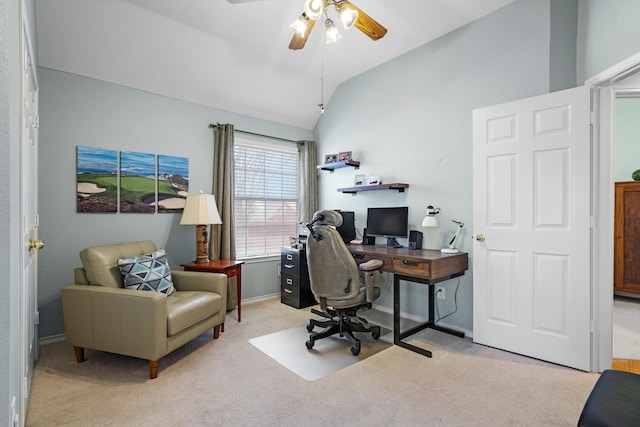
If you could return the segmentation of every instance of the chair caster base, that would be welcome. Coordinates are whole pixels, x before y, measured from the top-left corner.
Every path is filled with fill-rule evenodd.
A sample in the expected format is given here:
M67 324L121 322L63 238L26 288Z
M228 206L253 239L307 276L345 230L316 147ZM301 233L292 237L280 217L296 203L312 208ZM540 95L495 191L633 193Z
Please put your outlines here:
M361 346L359 342L357 344L351 347L351 351L352 355L356 356L359 355L359 354L361 350Z

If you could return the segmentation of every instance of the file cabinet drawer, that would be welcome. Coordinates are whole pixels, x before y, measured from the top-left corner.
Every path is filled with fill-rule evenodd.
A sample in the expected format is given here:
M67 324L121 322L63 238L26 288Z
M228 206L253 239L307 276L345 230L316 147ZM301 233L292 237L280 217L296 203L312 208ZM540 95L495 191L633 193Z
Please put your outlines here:
M282 274L298 275L300 271L300 252L297 250L282 250L281 255L281 270Z
M298 278L288 275L283 275L281 282L281 295L283 300L286 299L293 301L297 301L299 297L300 293L299 282Z

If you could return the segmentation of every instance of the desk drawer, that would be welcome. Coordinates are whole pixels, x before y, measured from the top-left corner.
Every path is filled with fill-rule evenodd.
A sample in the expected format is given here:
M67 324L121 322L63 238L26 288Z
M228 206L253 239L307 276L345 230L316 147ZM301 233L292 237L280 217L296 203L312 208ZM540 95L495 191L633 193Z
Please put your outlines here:
M428 278L430 277L430 262L410 259L395 258L393 261L393 272L397 274L402 274L410 276Z
M393 264L391 258L389 257L360 254L352 254L355 260L358 265L369 261L373 259L379 260L383 262L383 265L381 269L383 271L391 272Z

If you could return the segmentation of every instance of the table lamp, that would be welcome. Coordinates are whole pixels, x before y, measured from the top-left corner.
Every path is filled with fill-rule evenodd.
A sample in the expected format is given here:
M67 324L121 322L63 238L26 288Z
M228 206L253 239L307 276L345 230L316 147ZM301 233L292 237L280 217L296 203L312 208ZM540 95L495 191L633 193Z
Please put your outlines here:
M200 194L188 194L180 223L182 225L196 225L196 264L209 263L208 244L208 226L211 224L222 224L215 201L214 195Z
M455 233L451 239L449 240L448 247L440 249L442 253L458 253L459 251L456 247L456 242L459 236L464 223L449 217L450 220L458 226ZM437 227L439 224L436 215L441 213L441 208L435 208L430 205L427 208L427 213L425 217L422 222L422 227Z

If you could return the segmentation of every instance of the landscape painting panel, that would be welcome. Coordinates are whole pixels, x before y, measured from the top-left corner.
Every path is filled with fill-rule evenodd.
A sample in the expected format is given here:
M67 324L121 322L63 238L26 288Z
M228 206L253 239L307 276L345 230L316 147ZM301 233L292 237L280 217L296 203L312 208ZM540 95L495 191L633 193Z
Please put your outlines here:
M155 213L156 191L156 173L155 169L156 163L155 154L122 151L120 154L120 213Z
M158 155L158 212L165 213L178 212L182 212L186 202L186 197L188 193L189 181L189 160L185 157Z
M117 213L117 189L118 181L117 177L118 165L117 151L85 146L77 146L77 183L76 187L77 195L77 213Z

